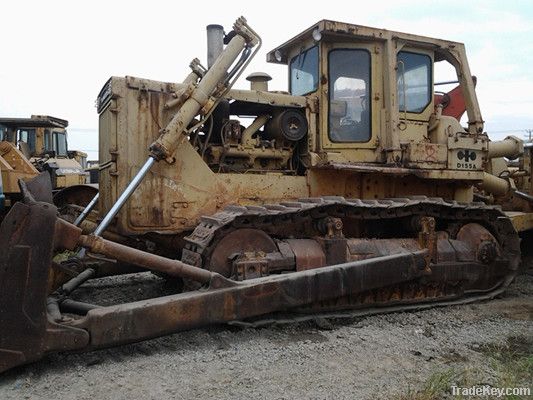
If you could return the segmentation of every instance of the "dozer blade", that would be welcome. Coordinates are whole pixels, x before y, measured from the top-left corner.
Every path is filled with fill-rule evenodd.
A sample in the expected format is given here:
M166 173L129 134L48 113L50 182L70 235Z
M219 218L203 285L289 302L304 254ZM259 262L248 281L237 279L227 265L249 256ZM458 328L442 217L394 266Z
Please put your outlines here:
M37 203L25 204L20 202L15 204L2 223L0 230L0 372L41 358L46 352L80 348L87 345L89 340L88 333L80 329L56 324L48 319L46 305L48 275L54 248L71 246L68 232L63 229L64 224L57 220L55 207L45 203Z
M107 241L103 243L121 259L121 254L155 269L176 267L175 272L183 271L185 276L196 277L205 283L202 289L153 299L92 309L77 319L62 319L47 309L47 282L54 248L76 248L76 242L91 242L74 226L57 218L54 205L31 202L16 204L2 223L0 233L0 372L41 358L49 352L72 350L88 350L144 340L171 333L218 323L241 320L310 305L319 301L325 301L418 278L426 274L427 250L380 257L282 275L275 275L239 282L229 280L216 273L123 246Z
M52 185L50 175L48 172L44 171L35 177L25 182L25 186L26 192L30 192L33 199L37 201L53 204L53 196Z

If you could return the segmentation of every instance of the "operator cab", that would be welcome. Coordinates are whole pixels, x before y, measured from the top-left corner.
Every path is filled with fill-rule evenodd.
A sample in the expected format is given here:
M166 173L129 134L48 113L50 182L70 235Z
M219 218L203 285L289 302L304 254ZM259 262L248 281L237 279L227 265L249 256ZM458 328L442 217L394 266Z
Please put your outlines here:
M39 157L46 154L58 157L68 157L67 134L65 129L68 125L67 121L57 118L48 116L32 115L31 118L0 118L0 138L17 145L28 158L33 157Z
M319 103L319 123L315 151L321 154L320 158L335 162L352 163L357 162L413 165L420 164L413 154L416 144L425 143L430 146L445 145L449 142L445 132L450 126L453 133L482 133L483 125L463 45L458 43L349 24L323 20L267 54L267 61L288 65L289 91L292 95L316 98ZM424 168L446 168L446 150L435 147L427 151L432 157L423 160ZM459 84L452 97L447 93L435 94L434 75L442 71L447 85ZM459 119L465 110L469 112L468 131L461 127ZM455 107L453 113L445 111L453 97Z

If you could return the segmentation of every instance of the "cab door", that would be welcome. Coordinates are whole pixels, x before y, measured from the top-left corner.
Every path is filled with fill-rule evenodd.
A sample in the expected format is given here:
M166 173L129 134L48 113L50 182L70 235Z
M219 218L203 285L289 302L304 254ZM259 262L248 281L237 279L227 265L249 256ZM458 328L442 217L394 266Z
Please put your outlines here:
M381 78L382 52L380 43L324 43L322 50L322 67L321 104L327 105L322 109L321 128L320 136L322 148L329 160L337 159L342 162L374 162L378 159L375 150L378 146L378 140L380 128L380 115L382 108L382 82Z

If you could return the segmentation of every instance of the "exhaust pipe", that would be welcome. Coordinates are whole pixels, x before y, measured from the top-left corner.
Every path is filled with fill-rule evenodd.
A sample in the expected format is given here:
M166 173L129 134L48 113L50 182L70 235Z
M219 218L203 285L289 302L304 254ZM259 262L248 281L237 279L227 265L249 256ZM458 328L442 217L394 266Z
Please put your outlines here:
M216 60L223 51L224 39L224 30L223 26L215 24L211 24L206 26L207 36L207 55L208 69L212 67Z

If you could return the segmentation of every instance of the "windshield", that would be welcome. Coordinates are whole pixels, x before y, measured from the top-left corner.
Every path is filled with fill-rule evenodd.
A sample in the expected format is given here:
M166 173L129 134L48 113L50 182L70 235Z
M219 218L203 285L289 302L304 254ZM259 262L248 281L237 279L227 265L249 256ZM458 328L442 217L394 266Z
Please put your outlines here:
M302 52L293 58L290 63L290 91L292 95L304 95L316 91L318 87L318 75L319 71L318 64L318 46L315 46Z

